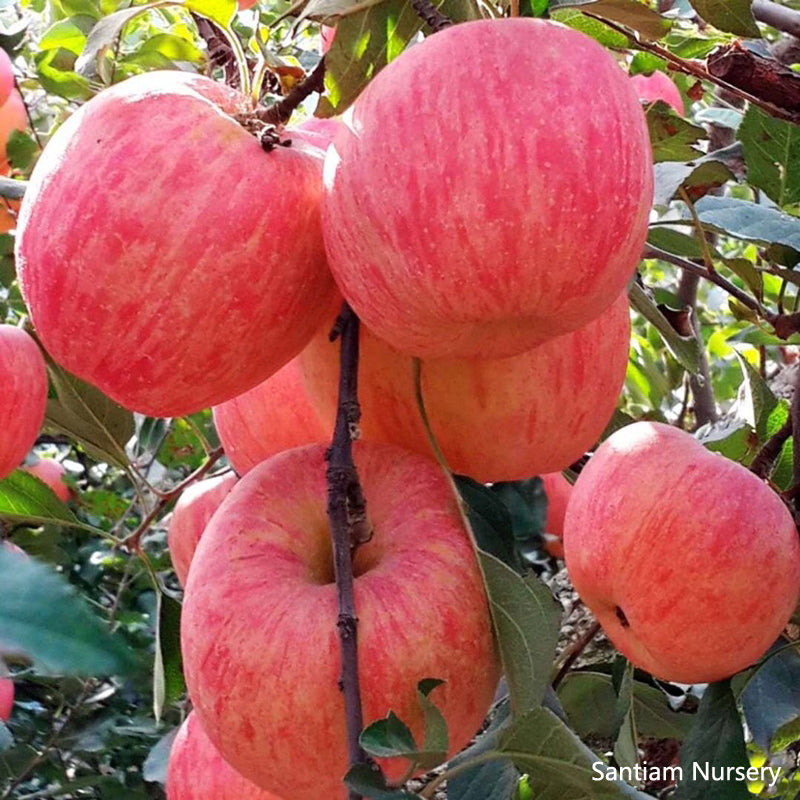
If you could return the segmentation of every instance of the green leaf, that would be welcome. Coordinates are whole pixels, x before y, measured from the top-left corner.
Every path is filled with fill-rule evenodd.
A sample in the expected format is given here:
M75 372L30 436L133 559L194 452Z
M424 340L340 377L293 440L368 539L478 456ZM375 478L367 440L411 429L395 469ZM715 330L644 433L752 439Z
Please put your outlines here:
M632 768L638 763L638 738L636 730L633 701L633 681L634 669L632 664L622 657L618 657L615 663L613 678L613 687L616 693L614 713L614 745L613 752L615 761L620 767L625 766Z
M227 28L235 17L237 9L237 5L236 0L185 0L185 7L189 10L217 23L223 28Z
M446 760L449 744L449 737L447 723L441 711L429 698L430 693L445 682L437 679L423 679L417 686L418 700L423 711L425 726L423 753L430 756L425 762L419 761L424 768L436 766Z
M765 192L771 199L781 206L800 202L800 126L771 116L751 104L739 128L739 137L743 145L749 183Z
M479 559L484 578L502 663L508 684L511 705L514 715L523 714L540 705L548 685L560 627L561 609L546 586L534 575L521 577L498 559L487 553L479 551Z
M166 706L180 698L186 688L183 673L182 657L180 643L180 630L181 604L159 590L156 594L156 619L154 671L154 717L159 721Z
M761 34L752 13L751 6L751 0L690 0L692 6L705 21L722 31L732 33L738 36L749 38L761 38Z
M746 241L781 244L800 252L800 219L770 207L743 200L727 197L704 196L695 205L695 209L703 225L712 231L729 235Z
M0 585L4 588L0 597L0 640L4 649L21 651L31 658L38 669L47 673L84 675L129 674L137 663L133 654L119 638L108 633L107 626L92 613L66 580L31 558L0 548Z
M750 796L745 782L733 781L705 780L703 776L696 774L696 765L707 765L718 768L739 767L745 770L750 766L746 750L743 728L729 680L711 684L706 688L693 726L681 749L680 764L683 770L683 778L673 796L675 800L748 800Z
M630 285L629 294L632 307L655 327L670 352L683 367L691 373L696 374L700 367L702 350L702 346L696 337L683 336L677 332L655 302L639 284L635 282Z
M185 62L199 64L203 62L205 57L203 52L192 42L180 36L169 33L163 33L152 36L145 41L137 53L157 53L173 62Z
M19 468L0 481L0 519L16 522L25 522L35 524L52 524L94 531L92 527L79 521L72 512L53 492L43 481Z
M68 51L61 49L51 50L35 54L35 64L38 77L43 89L47 92L71 100L87 100L94 94L89 80L83 76L73 71L74 55ZM68 55L71 62L67 67L63 55Z
M390 788L383 774L378 767L365 764L357 764L349 769L345 776L345 781L348 786L357 793L371 800L408 800L409 797L417 797L405 791Z
M535 797L545 797L549 800L616 800L624 798L639 800L652 800L621 781L599 778L604 772L603 762L560 720L547 709L537 708L522 716L516 717L513 725L502 736L499 754L512 759L520 770L529 774L529 780Z
M744 393L742 401L738 406L737 416L742 419L756 431L759 441L765 441L767 437L767 426L770 414L777 405L778 400L758 371L749 361L736 350L736 356L743 374L743 382L742 386Z
M33 165L34 158L39 151L39 146L35 139L26 133L18 130L13 130L11 133L7 142L6 149L8 159L14 168L24 171Z
M603 673L592 671L572 671L565 677L558 690L558 696L571 723L582 738L594 736L606 739L614 738L614 716L617 700L611 677ZM687 714L681 714L672 710L663 692L647 684L633 682L633 707L638 731L642 736L656 738L671 738L683 740L691 726L693 717Z
M491 554L513 569L521 571L514 547L514 536L511 516L506 506L493 490L466 476L453 475L454 481L461 497L465 504L469 521L480 549Z
M62 48L76 55L80 55L86 43L88 33L95 24L95 18L84 15L71 17L56 22L47 29L38 43L38 50L43 51Z
M722 420L702 427L695 433L698 440L708 449L721 454L733 461L742 462L749 457L758 441L751 425L742 419L730 418L725 418Z
M673 161L687 162L700 158L703 153L693 145L706 138L708 133L702 127L695 125L679 116L673 109L664 102L659 100L646 108L646 117L653 154L654 162Z
M133 415L110 399L98 389L78 379L48 358L48 367L57 397L48 400L45 424L50 427L79 441L96 457L127 469L128 460L125 450L125 445L133 435L135 427Z
M748 682L740 698L744 715L755 742L765 752L774 752L787 746L790 742L777 741L781 730L800 720L800 654L796 647L787 648L787 641L781 638L768 654L768 658L755 672Z
M514 539L518 542L523 542L540 535L544 532L547 518L548 502L543 482L540 476L526 480L509 482L497 482L492 485L491 490L502 502L508 511L511 521Z
M662 38L670 30L670 22L646 5L638 0L566 0L566 2L553 3L551 7L579 7L582 12L617 23L637 32L643 40L656 41Z
M657 226L649 228L647 241L651 246L682 257L692 259L699 259L703 257L703 251L697 238L666 227Z
M622 49L629 47L629 40L627 36L611 28L600 21L575 9L569 8L562 9L551 9L551 18L574 29L582 32L594 39L607 48Z
M666 161L654 164L655 190L654 205L666 207L678 190L682 187L689 191L690 195L694 198L698 198L714 188L721 186L734 177L730 170L725 164L709 157L689 162Z
M386 718L377 720L366 727L362 732L359 740L363 748L370 754L378 758L404 757L417 752L418 748L411 732L407 725L398 718L394 712L390 711Z

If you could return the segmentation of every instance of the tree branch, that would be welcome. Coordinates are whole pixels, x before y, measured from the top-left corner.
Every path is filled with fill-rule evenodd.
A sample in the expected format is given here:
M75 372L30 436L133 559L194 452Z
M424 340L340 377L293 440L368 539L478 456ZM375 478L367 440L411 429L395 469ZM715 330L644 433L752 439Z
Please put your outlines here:
M357 438L360 413L357 395L357 379L359 352L359 319L345 301L332 333L332 338L341 337L338 405L333 442L327 454L328 514L333 546L335 575L338 599L338 625L341 653L341 667L340 688L344 694L349 764L366 763L367 758L359 743L359 736L364 724L360 694L357 651L357 620L354 597L353 553L358 544L364 540L367 527L364 497L352 455L352 440ZM360 800L360 795L350 790L349 800Z
M440 12L436 7L431 0L411 0L411 6L417 14L431 29L434 34L444 29L453 25L452 20Z
M754 474L763 479L767 478L786 441L792 433L793 425L792 414L783 426L766 441L751 463L749 468Z
M752 0L752 15L758 20L776 29L789 34L800 39L800 12L769 0Z
M581 637L580 637L567 649L565 657L552 683L553 689L557 689L575 662L601 629L600 621L594 620Z
M324 55L314 69L306 78L295 85L285 97L267 108L260 108L255 112L258 119L267 124L277 126L286 124L294 112L306 98L315 92L322 93L324 89L325 61Z

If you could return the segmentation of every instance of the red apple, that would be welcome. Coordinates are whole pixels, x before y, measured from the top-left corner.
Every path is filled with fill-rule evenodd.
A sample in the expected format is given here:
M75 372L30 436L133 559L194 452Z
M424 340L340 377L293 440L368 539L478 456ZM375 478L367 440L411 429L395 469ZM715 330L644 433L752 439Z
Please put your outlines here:
M36 477L46 484L56 495L62 502L67 502L70 497L70 487L63 481L66 471L62 464L51 458L44 459L38 458L35 463L21 466L23 470Z
M633 273L645 240L653 188L651 150L644 115L628 78L608 52L588 36L550 21L517 18L474 21L453 26L409 49L379 73L344 116L345 125L326 158L323 227L330 266L345 298L371 330L397 349L422 357L505 357L518 354L547 339L584 326L614 302Z
M315 146L325 151L333 141L342 124L338 118L324 118L310 117L298 125L286 128L285 135L293 140L298 139Z
M6 150L8 140L14 130L25 131L27 126L27 114L24 102L18 90L13 90L8 98L0 107L0 174L7 175L10 169Z
M792 517L779 496L746 468L706 449L687 432L658 423L640 422L617 431L600 446L578 478L568 506L564 529L565 563L577 592L600 622L611 640L630 661L661 679L683 683L711 682L723 679L755 662L778 637L795 608L800 590L800 543Z
M318 410L308 396L299 359L295 358L275 374L251 390L213 408L214 423L229 462L239 474L243 475L263 460L284 450L306 444L330 441L334 430L335 406L326 414Z
M338 800L348 796L341 780L347 769L344 705L338 686L341 668L337 626L338 612L327 517L325 445L314 445L281 453L251 470L234 488L210 522L197 548L186 588L181 635L187 685L194 707L209 738L236 770L262 788L293 800ZM482 580L452 492L439 467L431 460L393 447L356 443L355 460L367 499L373 537L356 551L354 564L361 693L366 724L393 711L409 724L418 742L422 742L423 720L415 689L422 678L437 678L446 681L430 695L448 721L451 754L460 750L476 732L491 702L498 677L498 662ZM384 764L392 779L401 778L406 765L393 760Z
M241 10L246 10L251 8L257 4L258 0L238 0L238 8Z
M279 369L307 343L334 295L334 285L326 266L320 228L321 162L319 150L302 145L266 152L238 120L250 110L245 97L202 76L174 71L137 75L100 93L76 112L54 135L35 167L19 216L16 253L21 288L42 342L56 361L127 407L154 416L177 416L198 411L248 390Z
M521 479L566 468L596 442L613 414L624 380L628 358L630 326L627 298L623 293L612 307L580 330L550 340L522 354L504 359L455 359L422 362L422 390L432 428L451 469L484 482ZM394 443L428 455L431 451L415 400L412 361L362 327L359 384L359 395L362 409L361 434L365 440ZM338 350L320 332L299 357L310 399L325 420L334 419L338 374Z
M573 487L563 475L559 472L541 475L547 499L547 516L545 526L545 548L550 555L555 558L564 558L563 540L563 529L567 506Z
M685 104L678 88L672 80L664 73L660 71L656 71L648 76L641 74L633 75L630 79L640 100L647 103L651 103L661 99L674 109L682 117L685 113Z
M204 732L196 715L193 711L187 717L174 740L170 754L166 787L167 800L280 800L282 799L259 788L240 775L222 757Z
M7 52L0 48L0 106L6 103L14 90L15 86L15 80L13 64L11 59Z
M210 519L237 481L236 475L228 474L203 480L193 484L183 491L174 508L168 530L168 545L174 569L181 585L185 586L191 562L198 543Z
M321 39L321 53L324 55L329 51L333 43L336 33L336 27L332 26L322 25L320 33Z
M44 421L48 384L44 358L34 340L22 330L11 325L0 325L0 398L0 478L5 478L18 467L34 444Z
M0 678L0 720L7 721L11 715L14 699L15 690L13 681L8 678Z

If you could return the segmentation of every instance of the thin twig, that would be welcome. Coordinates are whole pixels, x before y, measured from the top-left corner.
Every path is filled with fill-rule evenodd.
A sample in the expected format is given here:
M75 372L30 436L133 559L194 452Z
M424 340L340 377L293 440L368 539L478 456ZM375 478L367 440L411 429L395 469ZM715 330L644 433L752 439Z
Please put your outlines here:
M438 10L431 0L411 0L411 6L420 18L429 26L433 33L437 33L444 29L453 25L453 21Z
M600 630L601 627L599 622L595 620L582 636L571 645L566 652L566 656L552 683L553 690L557 689L574 663Z
M278 126L286 124L294 112L306 98L315 92L322 93L324 89L325 61L324 55L314 69L305 79L296 84L284 98L265 109L259 109L256 113L257 117L266 124Z
M352 441L357 436L360 411L358 400L359 319L345 301L335 327L341 339L338 405L333 442L327 454L328 515L333 547L335 575L338 600L338 626L341 652L341 667L340 688L344 696L349 766L367 762L367 758L359 743L359 736L363 726L357 655L357 620L354 597L353 552L363 537L366 521L364 498L352 454ZM360 800L361 795L350 789L349 800Z
M793 428L792 417L790 416L781 428L767 440L752 461L749 468L754 474L763 479L767 478L786 441L792 433Z

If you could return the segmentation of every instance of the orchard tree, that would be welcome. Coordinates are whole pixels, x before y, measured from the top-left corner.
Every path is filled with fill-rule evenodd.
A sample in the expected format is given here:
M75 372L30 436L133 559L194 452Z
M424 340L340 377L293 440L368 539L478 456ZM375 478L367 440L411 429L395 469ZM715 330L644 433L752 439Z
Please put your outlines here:
M200 800L650 798L737 800L800 795L800 200L800 4L767 0L302 0L298 2L32 0L0 6L0 784L0 799L69 798Z

